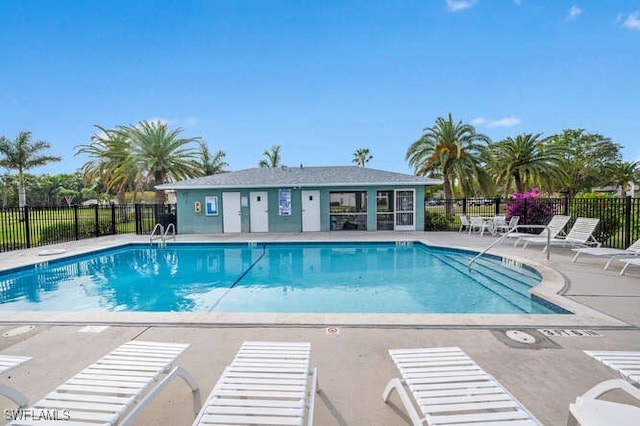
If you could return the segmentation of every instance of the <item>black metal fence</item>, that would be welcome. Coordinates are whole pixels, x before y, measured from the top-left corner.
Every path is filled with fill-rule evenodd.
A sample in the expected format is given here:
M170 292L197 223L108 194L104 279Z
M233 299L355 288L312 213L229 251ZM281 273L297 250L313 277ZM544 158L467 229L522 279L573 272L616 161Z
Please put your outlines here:
M175 205L129 204L128 205L52 207L43 207L33 208L29 207L0 209L0 252L15 250L108 235L134 233L142 235L149 234L157 222L166 227L170 222L176 224Z
M561 214L571 216L571 220L567 226L569 230L577 217L599 218L599 223L594 237L606 247L626 248L640 237L640 198L625 198L528 198L516 200L488 199L457 199L453 200L429 199L425 201L425 230L458 230L460 226L460 215L491 217L497 215L504 215L508 218L513 215L520 216L519 224L546 224L554 214Z

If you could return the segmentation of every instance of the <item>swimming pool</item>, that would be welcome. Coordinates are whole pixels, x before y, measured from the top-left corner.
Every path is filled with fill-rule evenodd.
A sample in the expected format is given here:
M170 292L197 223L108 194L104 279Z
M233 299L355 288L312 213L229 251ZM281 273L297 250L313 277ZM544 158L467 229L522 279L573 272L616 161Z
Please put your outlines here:
M528 267L493 256L482 256L470 271L467 263L475 253L459 250L430 247L418 242L391 243L267 243L263 244L175 243L163 247L133 244L25 267L0 273L0 311L121 311L170 312L389 313L517 313L550 314L567 312L530 295L529 290L541 280L540 274Z

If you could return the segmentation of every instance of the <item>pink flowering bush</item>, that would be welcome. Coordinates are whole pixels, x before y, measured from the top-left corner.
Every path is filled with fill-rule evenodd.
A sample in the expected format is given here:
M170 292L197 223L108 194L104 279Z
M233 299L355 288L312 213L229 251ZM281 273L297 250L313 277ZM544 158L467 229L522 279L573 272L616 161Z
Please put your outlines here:
M512 199L507 206L507 218L514 216L520 216L520 223L533 224L546 224L551 216L556 215L556 209L554 204L540 198L540 192L538 188L532 188L530 192L520 193L516 192L512 194Z

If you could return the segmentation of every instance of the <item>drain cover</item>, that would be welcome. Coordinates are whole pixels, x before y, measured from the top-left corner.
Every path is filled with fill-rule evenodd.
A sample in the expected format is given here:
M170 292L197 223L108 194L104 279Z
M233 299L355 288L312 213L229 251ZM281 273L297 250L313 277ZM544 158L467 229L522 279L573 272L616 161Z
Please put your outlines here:
M535 343L536 341L535 337L525 332L520 331L516 330L508 330L505 334L511 339L520 343L531 344Z
M31 331L35 328L35 326L29 325L27 326L23 326L12 329L3 333L2 336L5 337L12 337L20 335L27 333Z

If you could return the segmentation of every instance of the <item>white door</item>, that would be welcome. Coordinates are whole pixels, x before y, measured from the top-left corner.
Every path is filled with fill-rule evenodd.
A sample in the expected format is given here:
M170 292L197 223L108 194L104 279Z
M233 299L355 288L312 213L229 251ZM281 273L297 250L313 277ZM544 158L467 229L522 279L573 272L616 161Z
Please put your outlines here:
M302 232L316 232L320 231L320 192L316 190L301 190L302 204Z
M415 195L414 190L395 190L395 196L396 200L395 207L395 230L405 230L403 231L415 230Z
M250 222L251 232L268 232L268 193L260 191L261 192L250 192Z
M239 192L223 192L222 197L222 202L223 206L222 210L223 214L223 233L232 233L241 232L241 217L240 194Z

